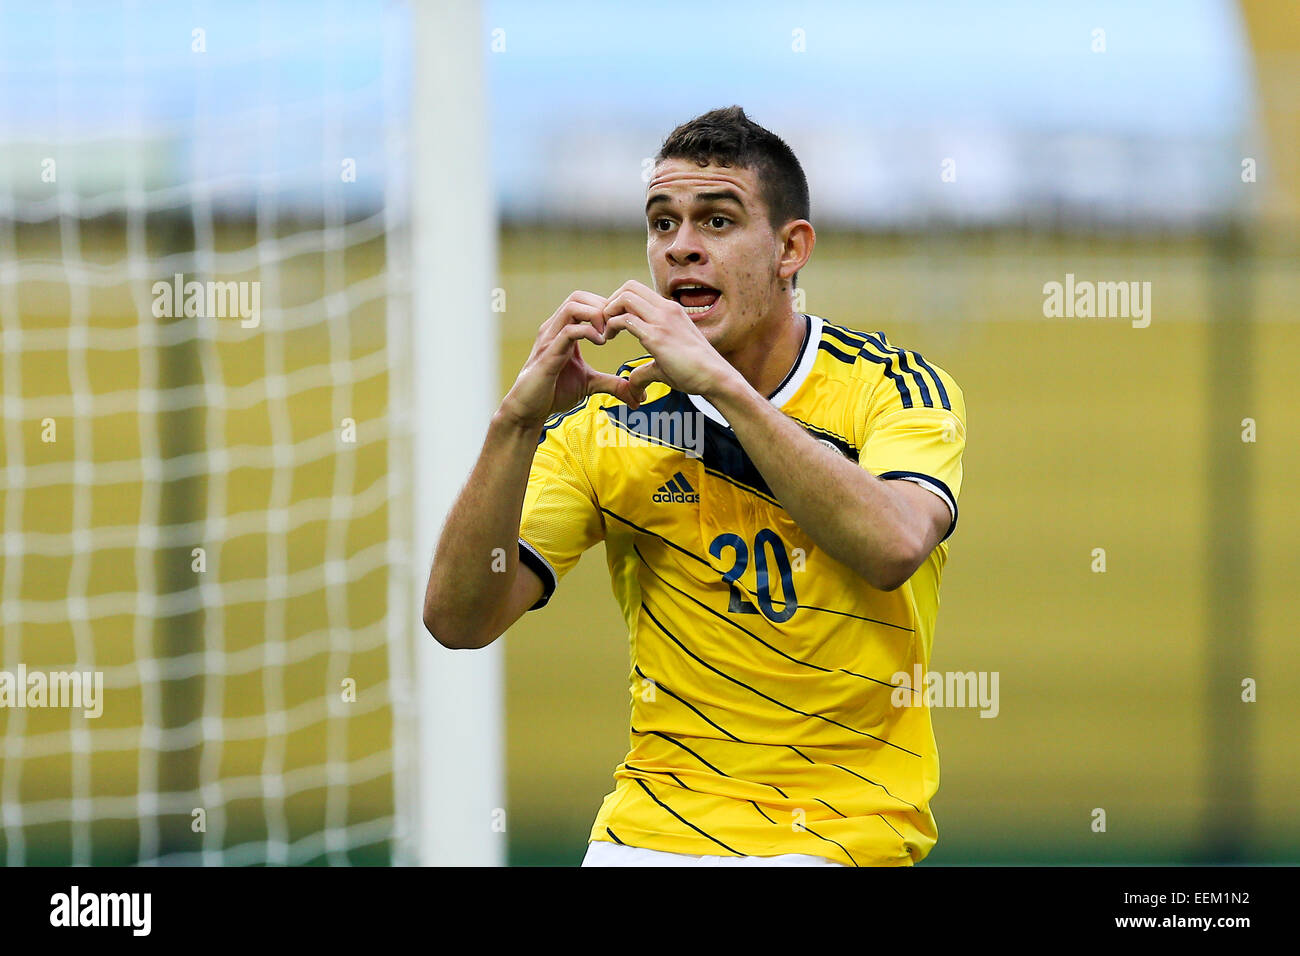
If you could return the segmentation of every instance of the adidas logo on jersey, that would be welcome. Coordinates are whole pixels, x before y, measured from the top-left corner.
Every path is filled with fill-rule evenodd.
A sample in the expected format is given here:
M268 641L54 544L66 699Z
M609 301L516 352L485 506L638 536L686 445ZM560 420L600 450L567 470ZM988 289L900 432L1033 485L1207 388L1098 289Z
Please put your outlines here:
M660 486L651 499L658 503L698 503L699 495L691 486L683 474L679 470L670 481Z

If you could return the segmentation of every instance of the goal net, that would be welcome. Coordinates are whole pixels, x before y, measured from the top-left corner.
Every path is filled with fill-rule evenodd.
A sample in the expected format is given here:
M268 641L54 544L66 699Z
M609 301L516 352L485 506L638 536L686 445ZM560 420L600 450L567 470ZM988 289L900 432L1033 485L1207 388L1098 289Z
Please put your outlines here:
M0 8L0 307L4 441L0 442L3 629L0 647L0 859L8 864L329 864L410 862L411 650L417 619L407 594L412 562L409 461L413 416L401 390L409 386L411 294L407 264L410 11L397 4L81 4Z

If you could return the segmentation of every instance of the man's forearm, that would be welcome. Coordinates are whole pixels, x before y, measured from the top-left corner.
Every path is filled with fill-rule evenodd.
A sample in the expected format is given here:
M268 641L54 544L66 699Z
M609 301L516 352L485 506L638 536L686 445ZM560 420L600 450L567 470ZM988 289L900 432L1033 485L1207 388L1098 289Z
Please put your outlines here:
M424 623L439 639L472 640L486 624L485 608L502 608L518 569L518 535L524 495L542 426L526 427L509 423L499 414L493 418L477 462L448 515L439 540L425 596Z
M841 455L831 452L740 378L708 397L729 422L742 446L790 516L827 554L849 567L874 586L885 588L894 586L911 573L909 562L921 545L898 500L883 481Z

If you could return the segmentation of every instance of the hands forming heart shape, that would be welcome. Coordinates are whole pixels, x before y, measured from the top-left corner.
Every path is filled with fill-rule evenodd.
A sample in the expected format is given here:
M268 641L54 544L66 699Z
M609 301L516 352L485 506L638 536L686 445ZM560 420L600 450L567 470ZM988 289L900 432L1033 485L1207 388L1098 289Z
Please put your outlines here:
M713 347L679 303L632 279L606 298L587 291L574 291L540 327L531 352L500 410L507 419L526 427L539 427L551 414L571 408L591 394L611 394L635 409L645 400L646 385L659 381L686 393L702 395L737 372ZM654 359L634 369L627 378L595 370L583 358L577 345L581 338L602 346L624 330L638 339Z

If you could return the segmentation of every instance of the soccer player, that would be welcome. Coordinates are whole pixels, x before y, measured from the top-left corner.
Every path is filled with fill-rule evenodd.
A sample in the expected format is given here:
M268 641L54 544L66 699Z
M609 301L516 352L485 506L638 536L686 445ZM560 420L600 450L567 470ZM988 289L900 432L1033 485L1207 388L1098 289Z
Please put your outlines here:
M604 540L613 589L630 631L631 747L594 822L584 865L776 864L909 865L924 858L938 838L929 803L940 779L931 719L911 675L929 669L941 571L957 519L965 433L963 394L947 371L876 333L860 331L794 310L793 288L815 245L806 180L796 157L781 139L734 107L708 112L673 130L657 155L645 205L651 287L632 279L606 296L576 290L540 328L531 355L492 420L481 454L442 531L425 596L424 623L443 646L474 649L491 643L527 610L542 608L584 550ZM590 368L578 349L581 340L600 346L622 332L633 335L648 353L610 374ZM492 569L492 552L506 546L505 573Z

